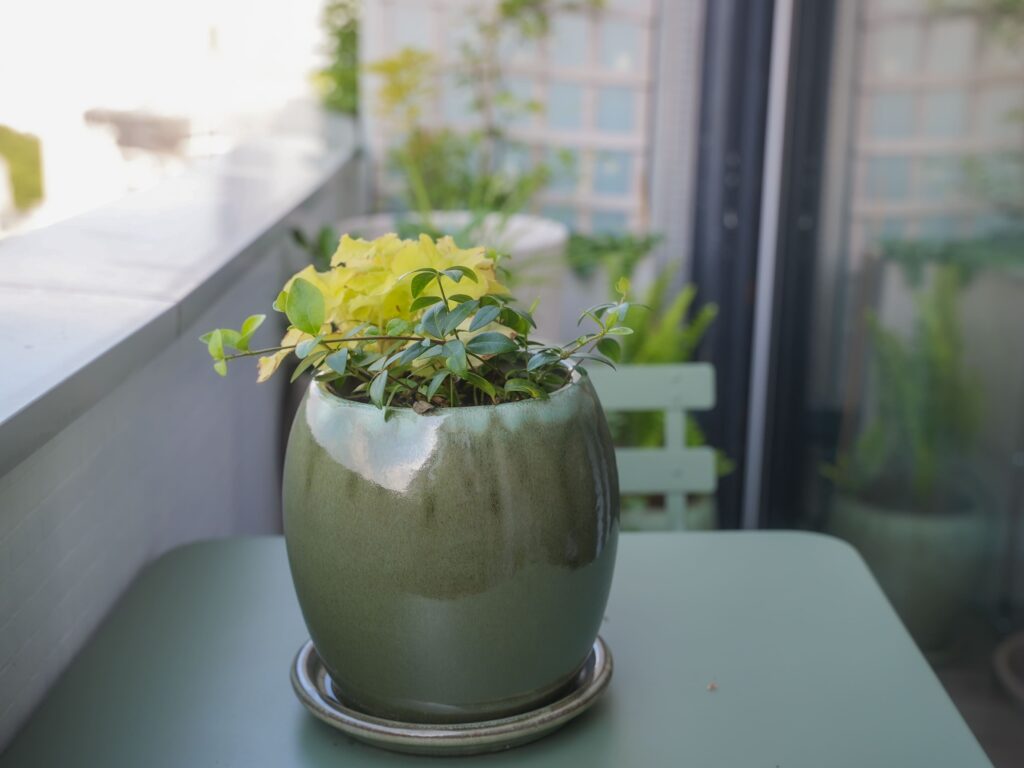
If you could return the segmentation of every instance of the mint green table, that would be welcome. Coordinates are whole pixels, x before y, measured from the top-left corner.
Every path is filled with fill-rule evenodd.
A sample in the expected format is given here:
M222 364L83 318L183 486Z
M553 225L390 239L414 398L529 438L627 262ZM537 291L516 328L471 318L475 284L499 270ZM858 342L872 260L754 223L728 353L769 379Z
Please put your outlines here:
M447 760L396 755L355 743L307 714L291 691L288 672L295 652L306 637L289 578L282 540L267 538L202 543L173 551L143 574L1 758L3 768L270 766L281 768L313 766L485 766L744 767L966 768L991 765L853 550L835 540L801 533L624 534L604 634L615 656L615 674L607 694L590 713L543 741L498 755Z

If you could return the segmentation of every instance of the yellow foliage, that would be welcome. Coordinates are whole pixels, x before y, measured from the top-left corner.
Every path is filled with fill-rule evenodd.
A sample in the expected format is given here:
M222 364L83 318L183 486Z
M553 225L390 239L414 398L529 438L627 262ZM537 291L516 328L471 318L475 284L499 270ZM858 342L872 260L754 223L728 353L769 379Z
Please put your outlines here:
M324 333L345 332L359 325L369 324L383 330L391 320L399 319L414 325L425 310L413 310L412 278L419 268L432 268L439 272L456 267L465 267L476 273L476 282L466 276L457 282L446 275L432 282L418 295L450 297L461 294L477 300L486 295L503 295L509 293L497 278L494 260L483 247L460 249L451 237L443 237L435 241L425 234L417 240L403 240L394 234L388 234L371 241L343 236L327 271L320 272L310 265L294 275L283 288L287 293L296 279L302 278L317 288L324 297ZM295 345L312 336L292 327L281 341L288 348L259 359L258 381L266 381Z

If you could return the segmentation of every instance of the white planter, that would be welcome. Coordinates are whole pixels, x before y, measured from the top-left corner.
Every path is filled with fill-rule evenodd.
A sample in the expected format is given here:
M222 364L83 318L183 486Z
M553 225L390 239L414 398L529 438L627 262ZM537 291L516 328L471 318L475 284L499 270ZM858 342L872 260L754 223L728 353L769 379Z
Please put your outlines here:
M566 278L565 251L569 233L565 225L551 219L525 214L513 215L503 222L498 214L489 214L480 226L479 243L511 255L509 266L517 281L510 287L522 306L527 307L536 299L540 300L535 316L538 324L538 337L555 341L565 341L578 334L576 322L581 307L567 306L563 294ZM395 231L397 216L391 212L344 219L338 226L339 232L370 239ZM431 222L438 230L455 233L464 228L472 219L468 211L438 211L431 214Z
M849 542L860 552L914 639L923 650L942 655L953 647L958 622L974 591L983 568L987 537L987 518L977 507L957 514L925 514L877 506L841 493L835 499L826 528L827 532Z

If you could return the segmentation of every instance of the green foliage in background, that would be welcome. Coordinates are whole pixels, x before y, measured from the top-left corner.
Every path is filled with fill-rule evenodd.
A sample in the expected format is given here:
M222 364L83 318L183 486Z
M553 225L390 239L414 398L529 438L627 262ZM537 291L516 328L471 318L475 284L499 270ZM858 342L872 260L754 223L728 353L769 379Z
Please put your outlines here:
M655 277L642 299L647 311L631 314L625 324L634 332L624 339L618 362L634 365L651 365L691 362L698 346L718 314L717 305L709 303L694 310L693 305L697 292L696 286L689 285L674 291L676 270L664 269ZM623 280L633 281L635 270L662 238L657 235L607 234L590 236L573 233L566 255L574 272L584 279L602 271L609 283L609 295L614 295L614 286ZM644 447L656 447L664 444L664 415L654 412L612 413L610 422L617 444ZM693 446L707 445L707 439L696 420L688 415L686 425L686 444ZM724 453L717 451L716 462L719 476L733 471L735 465Z
M328 38L327 52L329 57L329 64L315 74L314 81L324 103L328 108L345 114L354 115L358 113L359 103L359 0L329 0L324 9L322 23Z
M436 86L439 74L436 59L426 51L408 48L389 58L373 63L368 70L379 78L378 101L380 116L391 135L399 138L389 155L389 166L403 180L400 196L404 205L417 213L419 230L436 231L429 214L435 210L467 210L477 214L473 220L479 224L487 213L498 213L501 226L512 215L524 209L551 178L551 164L537 160L527 146L512 139L505 127L543 109L536 101L519 97L509 86L501 57L508 48L542 40L549 34L551 14L566 11L596 11L603 7L603 0L503 0L494 6L471 8L472 35L460 44L454 67L448 71L469 96L465 126L437 129L425 120L436 101ZM507 160L514 155L531 158L522 169L515 169ZM478 231L463 233L462 241L476 239Z
M985 237L938 241L893 241L884 244L884 259L900 265L912 285L920 285L930 265L948 266L966 285L978 274L987 270L1024 266L1024 230L1021 234L1011 233L999 234Z
M598 270L603 270L611 287L621 277L632 278L637 266L661 240L660 235L606 234L588 235L573 233L570 237L567 249L567 257L569 265L576 275L583 279L590 279Z
M10 176L15 207L20 211L25 211L42 200L44 196L41 150L41 142L33 135L18 132L0 124L0 155L6 162ZM0 183L6 183L1 178Z
M963 458L975 443L980 423L981 407L979 383L970 374L965 361L965 350L958 306L964 276L954 265L938 264L929 270L928 285L915 294L916 319L912 335L908 339L882 325L873 313L868 314L867 323L872 345L873 376L878 398L874 415L861 431L849 452L840 455L836 464L823 469L824 474L842 489L881 503L924 512L954 511L956 485L962 477Z
M330 263L339 243L340 236L335 228L331 226L323 226L317 233L315 237L309 237L300 228L292 228L291 233L293 241L310 257L310 261L318 271L325 271L330 268Z

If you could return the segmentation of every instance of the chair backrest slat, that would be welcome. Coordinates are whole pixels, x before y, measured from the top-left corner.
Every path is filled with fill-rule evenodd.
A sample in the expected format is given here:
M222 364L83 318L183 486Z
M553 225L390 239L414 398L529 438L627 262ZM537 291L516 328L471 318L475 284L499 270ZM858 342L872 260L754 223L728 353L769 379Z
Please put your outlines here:
M714 366L702 363L621 366L615 370L589 370L590 377L607 412L632 412L663 411L665 443L660 447L622 447L616 449L621 491L625 494L665 496L665 516L653 523L647 517L643 526L670 529L685 529L687 494L714 492L717 481L714 450L706 446L687 446L685 442L687 410L711 409L715 402Z
M705 363L687 363L681 364L647 365L624 365L616 369L592 368L589 373L606 410L614 412L636 411L683 410L707 410L715 405L714 367Z

